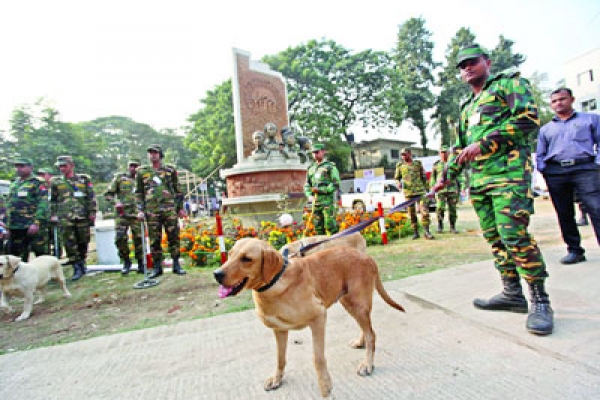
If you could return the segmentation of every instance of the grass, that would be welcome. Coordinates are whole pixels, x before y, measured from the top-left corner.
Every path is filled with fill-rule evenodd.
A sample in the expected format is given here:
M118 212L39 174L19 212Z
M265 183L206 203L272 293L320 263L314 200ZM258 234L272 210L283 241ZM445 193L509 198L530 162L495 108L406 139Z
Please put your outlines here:
M159 286L147 289L134 289L133 285L143 278L134 272L126 276L116 273L102 273L87 276L76 282L71 282L71 267L64 266L72 298L64 298L58 285L52 281L49 285L47 299L43 304L35 305L30 319L17 323L12 320L21 313L23 304L20 298L11 299L12 313L0 312L0 354L72 342L94 337L176 323L184 321L247 310L254 307L250 292L244 291L234 298L218 299L217 294L218 286L213 278L211 269L186 267L187 275L179 276L168 273L162 276ZM492 269L492 263L489 245L481 238L477 219L470 205L462 205L459 209L458 227L461 234L436 234L436 240L412 240L408 238L394 241L386 246L373 246L368 248L368 252L378 263L383 280L396 280L410 276L488 259ZM553 210L549 201L538 200L530 231L534 234L541 247L562 244ZM584 234L592 234L589 228Z

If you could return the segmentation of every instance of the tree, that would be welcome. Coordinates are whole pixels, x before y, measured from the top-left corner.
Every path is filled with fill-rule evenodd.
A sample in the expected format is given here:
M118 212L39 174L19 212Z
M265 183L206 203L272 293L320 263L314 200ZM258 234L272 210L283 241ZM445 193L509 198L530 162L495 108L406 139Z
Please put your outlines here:
M513 53L512 46L514 45L514 41L507 39L502 35L500 35L498 45L491 51L490 58L492 60L492 64L490 72L493 75L507 69L520 66L525 61L526 57L518 53Z
M430 39L431 33L425 27L425 20L421 18L411 18L400 26L396 48L393 54L396 70L395 76L396 89L403 100L402 103L407 106L401 110L393 110L397 122L404 118L412 123L420 132L422 149L425 153L427 147L426 122L424 112L433 107L435 97L431 90L434 83L433 71L438 65L433 59L433 43Z
M309 137L314 141L330 142L338 138L343 138L349 145L352 134L350 130L352 126L359 125L366 129L394 125L389 115L388 97L385 92L389 90L389 59L386 53L369 50L354 53L333 41L324 39L319 41L312 40L305 44L290 48L273 56L265 56L262 61L285 76L288 93L288 106L290 117L290 124L294 130ZM328 147L332 149L331 156L338 150L332 146ZM353 164L356 168L356 161L352 153Z
M441 136L441 144L450 146L454 144L456 127L459 119L459 110L460 100L468 95L468 86L461 81L457 67L457 56L459 49L467 45L475 42L475 35L467 28L460 28L452 39L445 52L446 60L446 64L443 69L438 75L438 85L442 87L440 93L436 99L436 108L433 115L436 120Z
M192 170L200 175L206 176L218 166L231 167L236 161L236 151L234 117L233 110L232 88L231 79L215 87L212 91L208 91L205 98L200 101L203 106L199 111L188 118L191 125L188 129L184 142L187 148L195 152L200 156L195 158L191 166Z

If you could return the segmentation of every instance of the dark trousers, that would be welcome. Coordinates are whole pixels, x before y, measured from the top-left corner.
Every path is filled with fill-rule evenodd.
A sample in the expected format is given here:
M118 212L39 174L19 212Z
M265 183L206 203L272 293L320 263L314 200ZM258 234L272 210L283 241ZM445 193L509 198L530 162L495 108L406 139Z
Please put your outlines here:
M544 175L558 219L563 239L570 253L583 254L585 250L581 246L581 237L575 219L574 193L576 192L581 203L589 214L599 246L600 244L600 168L593 168L594 164L586 165L569 167L549 166L544 170Z
M31 249L31 245L35 240L37 236L29 236L26 229L10 229L10 237L8 241L8 253L15 256L20 257L24 262L28 262L29 254Z

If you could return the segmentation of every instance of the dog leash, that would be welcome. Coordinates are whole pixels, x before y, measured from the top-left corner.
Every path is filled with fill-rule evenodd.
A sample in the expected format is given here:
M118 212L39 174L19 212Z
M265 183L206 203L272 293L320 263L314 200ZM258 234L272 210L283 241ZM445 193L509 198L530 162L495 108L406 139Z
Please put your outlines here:
M350 228L340 232L328 238L321 241L306 245L307 246L302 246L298 252L292 255L293 256L300 254L300 256L304 256L307 251L324 243L362 230L380 218L378 215L362 222ZM412 198L392 208L388 211L386 215L392 214L410 206L414 204L420 200L424 197L430 196L433 192L429 192L429 193Z

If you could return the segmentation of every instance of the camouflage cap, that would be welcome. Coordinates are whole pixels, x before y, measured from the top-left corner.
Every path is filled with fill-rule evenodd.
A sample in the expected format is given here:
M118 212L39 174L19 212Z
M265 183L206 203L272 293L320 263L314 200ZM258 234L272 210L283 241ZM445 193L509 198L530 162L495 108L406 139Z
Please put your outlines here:
M35 172L38 174L51 174L53 173L50 169L46 168L40 168Z
M73 160L71 156L65 155L63 156L58 156L57 159L56 164L55 164L57 167L62 165L73 164Z
M140 164L141 166L141 160L140 158L130 157L128 161L128 165L130 165L134 164L139 166Z
M15 159L14 158L13 164L16 165L33 165L32 159L24 157L19 157Z
M439 150L441 152L447 152L449 151L449 147L445 145L442 145Z
M487 52L483 48L477 44L472 44L464 47L460 49L457 55L457 62L456 67L458 68L463 61L476 58L485 55L487 56Z
M162 146L158 144L151 144L147 149L148 153L150 151L155 151L161 153L162 153Z
M412 152L410 148L408 147L406 147L401 149L401 154L411 154Z
M322 143L316 143L312 145L312 152L316 152L318 151L325 150L325 145Z

